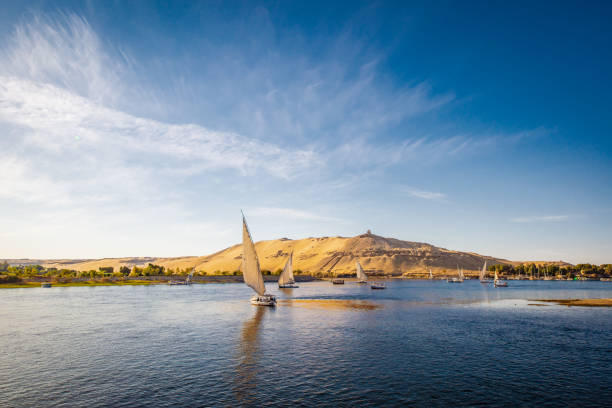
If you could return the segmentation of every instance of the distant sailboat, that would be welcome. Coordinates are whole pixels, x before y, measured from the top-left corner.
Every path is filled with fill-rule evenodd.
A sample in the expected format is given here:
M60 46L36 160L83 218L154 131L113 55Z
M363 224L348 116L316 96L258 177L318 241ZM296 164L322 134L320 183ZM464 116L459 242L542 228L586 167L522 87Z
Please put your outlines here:
M457 278L447 279L447 282L450 283L462 283L463 281L463 275L458 266L457 264L457 270L458 276Z
M300 286L295 285L295 281L293 273L292 263L293 251L290 254L282 272L281 273L278 280L278 284L279 288L297 288Z
M494 286L497 287L507 287L508 285L508 283L499 279L498 276L497 270L495 270L494 281Z
M242 266L243 276L244 282L256 292L256 295L251 298L251 302L253 305L264 306L276 306L276 296L265 293L265 286L262 273L261 274L257 253L245 219L243 214L243 243Z
M481 283L486 284L490 283L490 280L487 280L486 277L486 268L487 264L486 259L482 269L480 273L479 279Z
M356 261L356 271L357 279L358 279L357 283L362 284L368 283L367 282L367 276L363 270L363 269L360 264L359 261Z
M429 279L432 280L433 280L433 276L431 268L429 268Z
M168 283L170 285L191 285L192 283L192 279L195 271L195 267L194 267L187 277L185 281L170 280Z

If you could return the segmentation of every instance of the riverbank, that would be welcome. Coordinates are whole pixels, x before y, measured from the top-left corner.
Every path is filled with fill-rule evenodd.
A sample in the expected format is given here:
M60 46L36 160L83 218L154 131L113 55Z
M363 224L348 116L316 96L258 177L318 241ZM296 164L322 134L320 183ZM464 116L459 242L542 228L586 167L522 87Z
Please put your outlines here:
M115 279L111 278L105 278L89 280L76 278L64 281L55 282L51 280L38 279L34 280L25 280L20 282L0 283L0 289L23 288L40 288L42 283L51 283L53 287L90 286L111 286L134 285L149 285L166 284L171 280L185 280L185 276L150 276L133 278L128 277ZM196 284L217 283L242 283L243 279L241 275L214 275L210 276L194 276L191 281ZM297 282L304 282L313 281L319 279L309 276L301 275L295 277ZM278 276L272 275L264 275L264 281L269 282L277 282Z

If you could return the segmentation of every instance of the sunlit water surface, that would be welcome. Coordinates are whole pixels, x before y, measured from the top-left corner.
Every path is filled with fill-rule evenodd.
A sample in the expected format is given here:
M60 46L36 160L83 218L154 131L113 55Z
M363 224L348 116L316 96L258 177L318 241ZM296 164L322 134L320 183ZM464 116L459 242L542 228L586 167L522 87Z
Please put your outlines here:
M249 303L250 289L240 284L215 284L184 286L130 286L0 290L0 407L90 407L290 405L317 406L536 406L540 407L601 406L612 404L612 308L529 306L529 299L612 298L612 282L510 282L510 288L485 287L475 280L456 285L440 281L392 281L382 292L351 283L335 286L327 282L302 283L299 289L280 290L270 284L267 288L281 299L276 309L254 307Z

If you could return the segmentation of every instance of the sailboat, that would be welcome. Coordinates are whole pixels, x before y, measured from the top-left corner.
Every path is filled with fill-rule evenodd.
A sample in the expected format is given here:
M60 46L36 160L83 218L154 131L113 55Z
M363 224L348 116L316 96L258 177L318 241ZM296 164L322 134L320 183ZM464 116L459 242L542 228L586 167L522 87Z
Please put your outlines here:
M192 279L195 271L195 267L194 267L187 277L185 281L170 280L168 283L170 285L191 285L192 283Z
M248 228L244 215L243 216L243 243L242 266L243 276L244 282L257 293L251 299L251 304L259 306L276 306L276 297L273 295L265 293L265 287L255 247Z
M495 270L494 282L494 286L497 287L507 287L508 285L508 283L499 279L498 276L497 270Z
M463 281L463 275L458 266L457 267L458 276L457 278L447 279L447 282L450 283L462 283Z
M433 280L433 276L431 268L429 268L429 279L432 280Z
M480 273L479 279L482 284L487 284L491 282L491 281L486 279L486 268L487 264L486 259L482 269Z
M278 284L279 288L297 288L300 286L295 285L295 281L293 273L292 263L293 251L290 254L282 272L281 273L278 280Z
M360 284L364 284L367 283L367 276L363 270L363 269L360 264L359 261L356 261L356 273L357 279L358 279L356 283Z

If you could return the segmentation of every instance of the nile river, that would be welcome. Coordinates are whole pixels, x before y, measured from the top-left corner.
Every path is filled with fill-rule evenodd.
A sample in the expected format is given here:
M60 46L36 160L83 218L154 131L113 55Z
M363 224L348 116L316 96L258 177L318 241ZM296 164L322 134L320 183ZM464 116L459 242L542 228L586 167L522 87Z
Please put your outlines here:
M251 290L242 284L212 284L185 286L122 286L0 290L0 407L70 407L289 406L483 406L592 407L612 404L612 308L532 306L529 299L612 298L612 282L510 282L510 288L483 287L477 280L454 285L441 281L392 281L382 292L350 283L333 287L329 282L302 283L299 289L278 290L272 283L267 287L281 299L275 310L250 305Z

